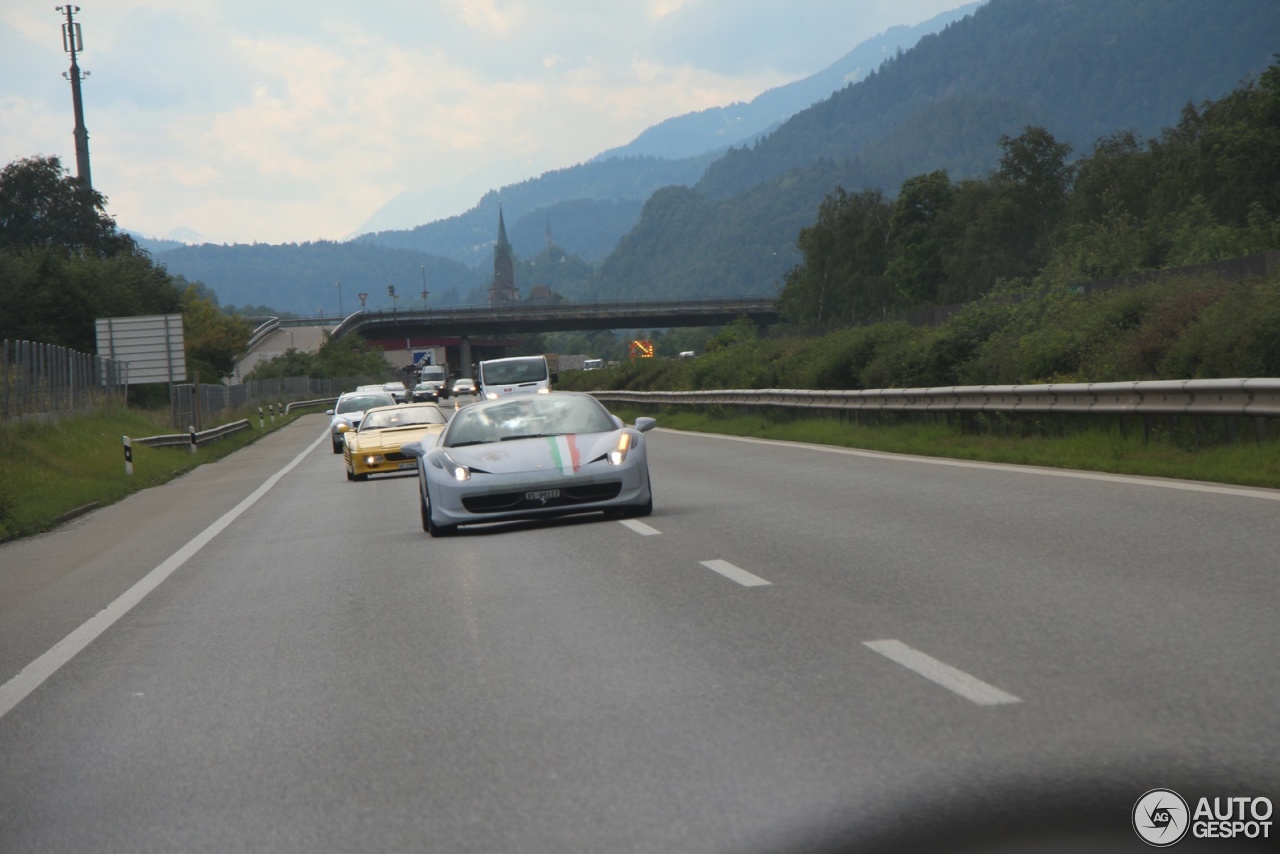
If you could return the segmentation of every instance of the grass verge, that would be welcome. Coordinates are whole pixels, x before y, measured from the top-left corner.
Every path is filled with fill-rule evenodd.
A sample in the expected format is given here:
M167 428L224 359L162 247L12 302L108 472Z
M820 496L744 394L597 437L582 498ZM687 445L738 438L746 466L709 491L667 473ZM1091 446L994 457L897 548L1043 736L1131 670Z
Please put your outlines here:
M1280 442L1273 438L1260 443L1249 437L1233 443L1215 443L1197 447L1188 435L1161 429L1145 440L1140 429L1123 431L1114 424L1097 425L1056 435L1024 435L972 434L943 423L900 423L889 426L871 426L829 417L801 415L754 415L699 412L690 407L669 407L656 414L660 426L675 429L831 445L895 453L1184 479L1280 489ZM630 406L616 413L630 422L638 415L656 415Z
M49 423L15 422L0 424L0 542L48 530L84 510L112 503L132 493L170 480L197 466L223 458L302 414L280 417L259 429L255 411L231 414L223 423L249 418L253 428L201 445L196 455L187 448L155 448L133 444L133 475L126 475L122 436L141 437L179 432L168 424L164 414L122 408L106 409Z

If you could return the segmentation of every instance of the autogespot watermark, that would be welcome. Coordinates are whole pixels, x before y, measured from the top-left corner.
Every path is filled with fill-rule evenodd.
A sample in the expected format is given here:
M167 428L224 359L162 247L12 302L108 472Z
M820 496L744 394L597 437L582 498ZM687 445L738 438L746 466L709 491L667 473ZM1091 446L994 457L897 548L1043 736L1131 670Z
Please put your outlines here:
M1273 807L1269 798L1244 796L1199 798L1194 809L1176 792L1170 789L1157 788L1146 792L1134 805L1132 815L1133 828L1142 840L1155 847L1169 847L1182 839L1189 833L1197 839L1270 839Z

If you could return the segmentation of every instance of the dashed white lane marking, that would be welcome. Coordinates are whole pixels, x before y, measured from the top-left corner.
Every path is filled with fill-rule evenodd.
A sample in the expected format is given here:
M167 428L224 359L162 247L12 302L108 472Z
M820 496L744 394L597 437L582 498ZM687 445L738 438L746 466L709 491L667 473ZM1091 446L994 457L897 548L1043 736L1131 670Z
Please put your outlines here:
M631 519L617 520L626 527L639 534L646 536L659 535L661 532L642 522Z
M69 634L7 682L0 686L0 719L15 706L140 602L196 553L265 495L277 482L298 465L323 441L329 438L327 430L315 442L267 480L251 494L155 568L105 608Z
M718 560L700 561L701 565L718 573L745 587L770 586L771 582L750 573L726 561Z
M979 705L994 705L1021 702L1020 698L992 686L962 671L943 663L896 640L865 641L866 646L909 669Z

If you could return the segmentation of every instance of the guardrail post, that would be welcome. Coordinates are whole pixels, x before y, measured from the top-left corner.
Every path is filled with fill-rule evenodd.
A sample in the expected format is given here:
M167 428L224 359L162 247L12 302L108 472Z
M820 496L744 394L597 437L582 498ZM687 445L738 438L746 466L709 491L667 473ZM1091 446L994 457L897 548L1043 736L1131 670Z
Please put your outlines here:
M197 435L194 425L188 427L189 433L189 439L190 453L195 454L197 451Z
M271 421L274 425L275 417L275 408L274 403L268 403L268 409Z
M282 401L277 404L282 421L286 413L286 408Z
M130 436L126 435L122 437L123 441L124 458L125 462L125 472L128 476L133 474L132 447Z
M258 411L260 426L261 429L265 426L264 415L264 410L261 404L258 408Z

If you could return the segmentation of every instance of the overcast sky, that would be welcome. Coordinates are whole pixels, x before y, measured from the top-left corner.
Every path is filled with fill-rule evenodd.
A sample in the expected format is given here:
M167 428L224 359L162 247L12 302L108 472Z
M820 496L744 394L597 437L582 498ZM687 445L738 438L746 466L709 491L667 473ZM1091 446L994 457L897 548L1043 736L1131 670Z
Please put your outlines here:
M472 207L482 192L582 162L607 149L626 144L652 124L686 112L752 99L763 91L822 70L861 42L896 25L913 25L965 4L961 0L519 0L85 0L76 16L85 38L81 66L93 183L120 227L159 237L185 227L214 243L276 243L345 238L401 191L432 191L442 218ZM23 157L55 155L75 175L74 116L59 14L52 0L0 0L0 167Z

